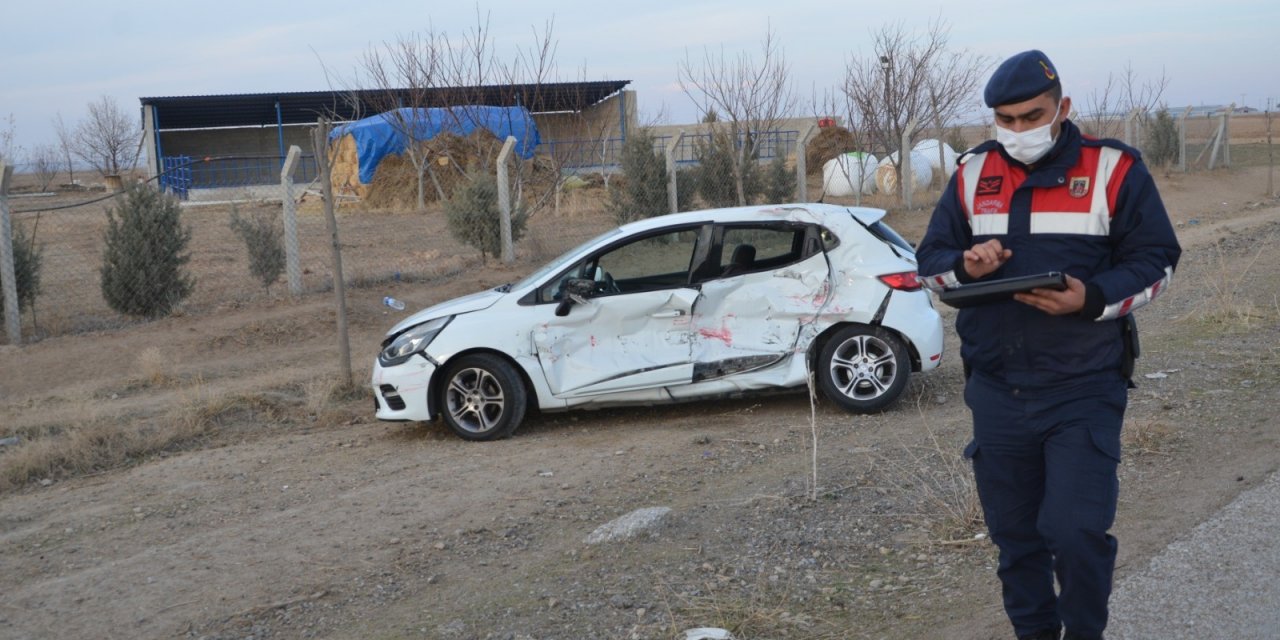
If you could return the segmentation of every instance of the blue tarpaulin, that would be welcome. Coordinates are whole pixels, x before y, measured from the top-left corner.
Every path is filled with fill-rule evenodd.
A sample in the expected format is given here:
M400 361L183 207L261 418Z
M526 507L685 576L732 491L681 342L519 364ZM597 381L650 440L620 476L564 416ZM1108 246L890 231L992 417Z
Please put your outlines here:
M502 141L508 136L516 137L515 152L525 159L532 157L540 139L536 126L529 112L523 107L458 106L445 108L404 108L345 124L330 132L330 142L348 134L353 136L357 151L360 184L370 184L379 163L387 154L403 154L408 130L414 140L424 141L446 132L465 137L478 128L485 128Z

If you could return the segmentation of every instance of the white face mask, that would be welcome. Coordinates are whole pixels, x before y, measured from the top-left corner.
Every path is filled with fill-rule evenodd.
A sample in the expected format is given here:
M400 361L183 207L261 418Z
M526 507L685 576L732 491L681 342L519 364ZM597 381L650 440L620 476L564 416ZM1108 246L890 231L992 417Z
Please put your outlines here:
M1053 146L1055 142L1051 129L1059 114L1061 107L1061 100L1054 116L1048 124L1022 132L1015 132L1000 126L996 125L996 140L1002 145L1009 156L1022 163L1030 165L1042 158Z

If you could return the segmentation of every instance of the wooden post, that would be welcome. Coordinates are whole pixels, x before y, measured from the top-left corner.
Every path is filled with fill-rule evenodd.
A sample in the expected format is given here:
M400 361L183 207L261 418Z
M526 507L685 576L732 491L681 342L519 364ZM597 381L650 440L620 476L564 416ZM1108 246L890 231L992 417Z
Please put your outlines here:
M328 146L329 122L324 118L320 118L314 131L313 140L318 172L321 180L324 210L331 237L333 264L333 273L340 358L340 375L346 386L352 385L349 337L345 298L345 286L337 224L334 208L334 197L328 155Z
M284 248L286 253L286 269L288 284L291 295L298 296L302 293L297 231L297 205L294 189L294 176L300 160L301 150L296 144L289 148L281 173L283 211L282 215Z
M796 179L795 202L808 202L807 183L807 146L817 128L815 123L809 123L807 127L802 131L797 142L795 167Z
M674 154L685 134L684 130L679 130L664 149L664 156L668 179L667 192L668 198L669 212L674 213L678 212L678 186L677 169Z
M8 189L14 167L4 159L0 159L0 281L4 304L4 322L10 345L21 345L21 325L15 273L15 255L10 210L8 202Z

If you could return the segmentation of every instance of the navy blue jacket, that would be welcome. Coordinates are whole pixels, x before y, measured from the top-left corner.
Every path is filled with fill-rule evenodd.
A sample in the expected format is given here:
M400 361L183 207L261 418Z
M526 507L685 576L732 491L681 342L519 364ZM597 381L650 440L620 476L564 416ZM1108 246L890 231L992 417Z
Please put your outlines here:
M1013 254L989 279L1061 271L1086 283L1086 304L1080 313L1054 317L1015 300L960 309L956 327L962 341L961 356L967 368L1012 386L1036 388L1116 374L1123 359L1122 317L1156 298L1168 285L1181 250L1153 180L1137 151L1113 140L1097 140L1083 136L1071 120L1065 120L1054 148L1032 168L1011 159L1000 145L990 140L966 153L936 207L917 253L922 281L933 290L970 281L963 269L963 251L995 237Z

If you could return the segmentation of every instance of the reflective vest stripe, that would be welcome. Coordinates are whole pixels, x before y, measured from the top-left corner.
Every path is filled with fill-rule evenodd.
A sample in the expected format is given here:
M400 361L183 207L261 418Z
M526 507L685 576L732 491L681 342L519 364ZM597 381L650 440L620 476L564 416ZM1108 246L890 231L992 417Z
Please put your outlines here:
M999 213L997 214L979 214L971 217L971 228L974 235L1005 235L1008 231L1009 213Z
M1168 288L1173 274L1173 266L1165 267L1165 273L1164 277L1138 293L1115 303L1105 306L1102 315L1098 317L1096 321L1113 320L1144 306L1152 301Z
M972 221L974 214L974 202L979 181L984 165L989 154L985 152L971 157L963 164L963 169L961 173L961 180L963 187L962 205Z
M1105 236L1109 233L1109 218L1100 216L1093 212L1086 213L1076 212L1035 212L1031 217L1030 233L1048 233Z
M1108 147L1082 149L1083 154L1096 153L1091 192L1088 208L1075 211L1056 209L1033 210L1030 215L1030 233L1067 234L1097 236L1109 236L1113 204L1118 192L1118 187L1131 163L1120 149ZM1009 205L1018 186L1010 181L1017 173L1011 172L999 172L999 167L993 166L986 177L1003 176L998 197L984 199L984 207L989 207L994 202L1002 205L1003 211L978 212L977 190L988 161L1002 163L1003 159L988 152L973 156L966 161L961 172L962 204L974 235L1003 235L1008 233ZM1038 191L1032 200L1032 207L1070 207L1076 196L1070 196L1065 187Z

